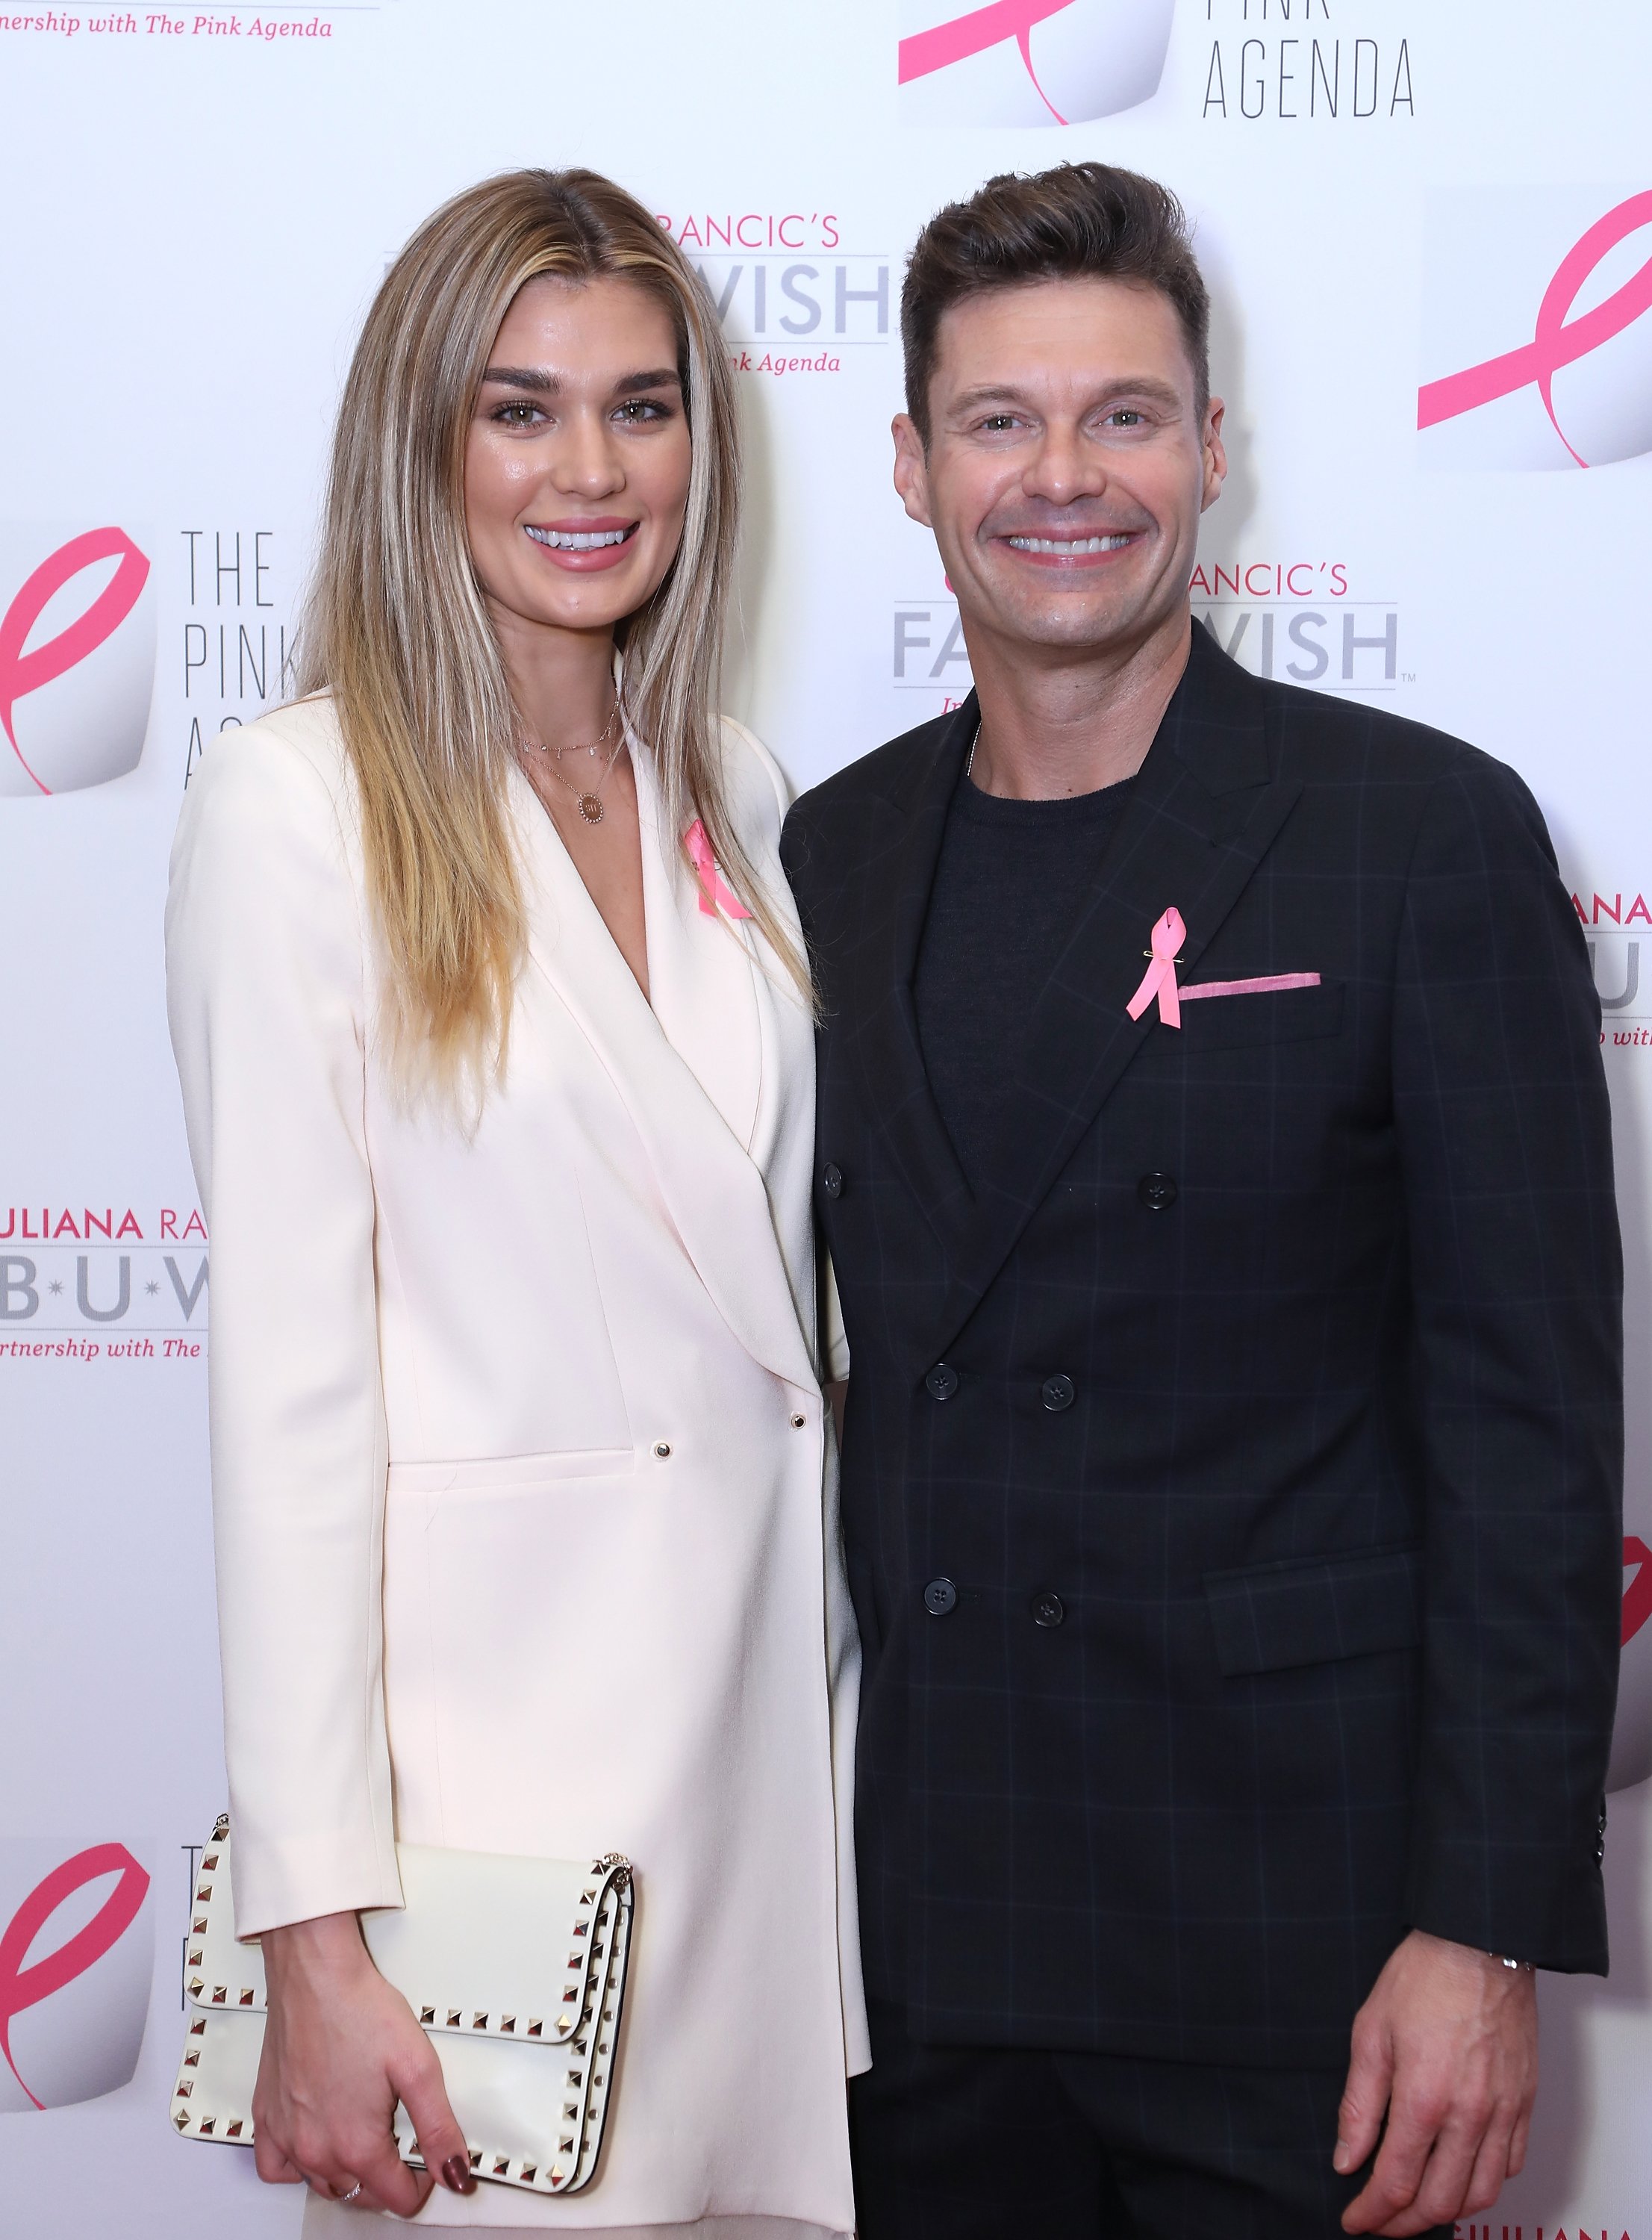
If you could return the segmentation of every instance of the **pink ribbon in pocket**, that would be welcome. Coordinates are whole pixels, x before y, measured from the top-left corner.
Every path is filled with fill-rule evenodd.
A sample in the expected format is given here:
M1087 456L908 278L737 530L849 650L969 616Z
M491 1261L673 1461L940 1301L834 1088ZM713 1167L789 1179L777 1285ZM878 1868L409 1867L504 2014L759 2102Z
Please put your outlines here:
M751 919L752 914L721 879L703 822L697 817L684 836L684 844L702 889L698 906L702 915L715 916L719 906L734 920Z
M1156 997L1161 1023L1178 1030L1182 1024L1178 988L1175 969L1177 955L1186 937L1186 927L1178 910L1172 906L1167 909L1153 927L1151 937L1151 963L1127 1008L1130 1019L1139 1019Z

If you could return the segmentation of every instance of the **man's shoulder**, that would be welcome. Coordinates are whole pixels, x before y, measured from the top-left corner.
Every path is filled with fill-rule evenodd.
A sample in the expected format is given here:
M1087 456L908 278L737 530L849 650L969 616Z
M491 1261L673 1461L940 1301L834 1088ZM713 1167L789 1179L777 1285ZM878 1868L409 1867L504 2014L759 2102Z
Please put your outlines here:
M807 879L811 867L834 862L843 867L866 861L863 842L870 828L902 809L942 748L956 713L950 711L903 734L855 760L800 796L788 813L782 839L782 858L795 886Z
M1305 783L1432 790L1442 781L1455 781L1472 793L1524 795L1524 783L1509 766L1462 738L1362 699L1256 677L1251 681L1285 770Z
M899 806L916 776L929 765L956 716L950 711L913 729L851 762L800 797L791 810L790 819L810 824L830 821L845 813L854 814L869 803L888 802Z

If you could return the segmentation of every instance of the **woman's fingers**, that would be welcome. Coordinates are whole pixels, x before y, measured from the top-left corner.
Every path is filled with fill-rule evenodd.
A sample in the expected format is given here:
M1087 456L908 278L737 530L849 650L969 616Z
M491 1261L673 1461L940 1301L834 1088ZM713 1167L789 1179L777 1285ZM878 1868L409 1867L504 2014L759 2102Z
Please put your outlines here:
M423 2058L411 2055L392 2072L392 2081L412 2123L428 2172L452 2191L465 2195L476 2191L477 2182L471 2170L467 2141L452 2113L439 2061L426 2039Z

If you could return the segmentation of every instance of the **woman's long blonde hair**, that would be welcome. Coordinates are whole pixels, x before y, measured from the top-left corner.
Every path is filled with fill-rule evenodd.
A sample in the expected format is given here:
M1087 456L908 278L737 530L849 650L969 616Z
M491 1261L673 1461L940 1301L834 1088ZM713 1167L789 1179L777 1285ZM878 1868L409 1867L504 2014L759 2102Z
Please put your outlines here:
M387 1027L403 1073L482 1089L505 1062L514 983L525 947L524 907L505 797L521 728L464 531L464 461L469 423L495 337L516 295L531 278L623 277L656 296L672 317L693 447L683 543L658 591L622 625L626 712L655 757L668 832L680 837L697 816L722 871L809 1002L808 967L749 863L728 810L716 709L718 670L739 503L739 442L734 385L714 307L676 243L629 194L596 172L533 170L506 173L457 195L424 223L390 267L369 313L348 377L336 426L320 556L304 623L300 690L331 692L356 783L369 890L388 965Z

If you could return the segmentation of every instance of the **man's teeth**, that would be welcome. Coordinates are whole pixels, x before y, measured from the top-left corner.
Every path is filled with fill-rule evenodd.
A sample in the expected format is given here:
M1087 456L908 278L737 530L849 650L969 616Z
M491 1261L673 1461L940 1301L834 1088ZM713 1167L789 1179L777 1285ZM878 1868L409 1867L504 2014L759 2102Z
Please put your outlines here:
M529 525L526 532L533 540L550 549L574 551L589 551L621 543L632 533L630 528L599 532L562 532L536 528Z
M1080 554L1100 553L1121 548L1131 541L1129 533L1119 533L1080 539L1059 539L1013 535L1006 540L1016 549L1036 553L1069 557Z

